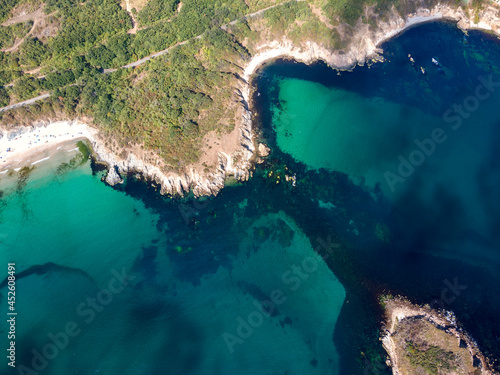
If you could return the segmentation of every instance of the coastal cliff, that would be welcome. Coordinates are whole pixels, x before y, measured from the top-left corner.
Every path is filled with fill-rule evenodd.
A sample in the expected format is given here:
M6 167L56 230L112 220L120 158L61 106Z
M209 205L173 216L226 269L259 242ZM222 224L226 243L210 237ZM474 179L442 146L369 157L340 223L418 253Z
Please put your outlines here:
M438 5L431 8L422 7L415 12L403 17L394 10L384 19L378 19L375 28L360 22L356 25L356 33L351 37L348 47L340 51L310 41L297 45L287 38L263 40L256 48L248 48L253 51L252 58L242 67L243 75L236 90L240 105L241 119L236 126L239 133L237 150L231 154L220 152L218 165L214 171L205 174L192 166L183 174L170 173L166 174L136 158L131 154L124 160L103 151L99 144L94 144L95 151L103 161L116 168L121 173L140 172L161 186L161 194L183 194L192 189L195 196L215 195L222 189L227 178L232 177L240 181L247 180L250 176L254 161L259 157L258 150L252 127L251 96L253 91L252 76L262 65L278 58L288 58L308 64L321 60L335 69L346 70L365 63L370 60L382 60L380 44L409 28L422 23L439 20L454 20L462 30L475 29L490 30L496 33L500 33L500 19L498 15L498 8L492 5L486 7L475 15L469 13L461 7L456 8L450 6ZM119 180L119 176L112 174L108 181L111 185ZM478 23L474 23L477 16Z
M454 7L447 5L438 5L431 8L424 7L418 8L416 12L403 16L396 12L394 8L389 14L382 18L372 14L370 16L376 20L375 26L359 21L354 28L355 32L349 36L349 44L341 49L332 49L314 41L309 40L299 45L294 44L291 40L284 38L280 40L268 39L256 47L256 53L245 69L245 78L249 79L259 66L271 60L278 58L288 58L308 64L321 60L334 69L345 70L353 69L357 65L362 65L371 60L380 61L382 51L379 45L410 28L423 23L441 20L448 20L457 22L457 26L464 31L475 29L490 31L500 36L500 27L499 6L489 5L482 10L472 14L461 7ZM338 33L347 33L347 30L342 30Z
M139 173L145 178L160 187L160 194L179 195L184 195L192 191L195 197L215 195L223 188L226 180L231 177L239 181L246 181L250 176L252 165L252 161L255 156L255 149L251 126L251 114L247 109L243 109L241 124L237 129L239 142L236 151L230 154L225 153L223 149L218 151L218 161L213 171L204 171L194 166L187 167L183 173L166 173L156 166L143 160L132 153L127 153L125 159L107 149L99 138L90 139L95 158L100 162L107 164L109 171L105 181L112 186L123 181L121 174Z
M200 143L209 147L204 146L199 150L202 156L211 153L210 162L194 162L179 169L163 164L160 156L152 150L148 150L147 157L135 147L123 145L114 148L108 146L101 131L89 126L92 134L89 139L94 151L95 158L109 166L109 173L106 180L111 185L120 183L123 175L133 173L142 174L144 178L159 186L162 194L183 195L191 191L197 196L215 195L223 188L226 181L231 177L242 182L250 177L254 162L266 155L260 155L252 121L251 97L253 91L252 76L263 64L278 58L288 58L308 64L321 60L325 62L334 69L347 70L371 60L382 61L380 44L419 23L445 19L455 21L462 30L474 28L500 33L500 20L496 5L487 5L481 10L443 5L428 7L422 2L422 6L404 16L397 12L394 8L382 16L376 14L373 7L366 7L363 18L374 22L364 22L360 20L354 25L348 25L338 21L335 27L312 3L308 5L311 17L317 17L322 26L337 33L346 43L337 47L330 45L327 39L306 38L302 40L294 40L286 31L281 34L271 32L261 18L246 19L247 25L259 35L251 41L246 38L240 38L240 42L249 52L249 58L239 61L241 74L235 74L232 87L233 94L230 100L230 116L235 115L234 128L230 133L220 135L206 134ZM238 37L236 32L232 28L237 27L237 23L225 28Z

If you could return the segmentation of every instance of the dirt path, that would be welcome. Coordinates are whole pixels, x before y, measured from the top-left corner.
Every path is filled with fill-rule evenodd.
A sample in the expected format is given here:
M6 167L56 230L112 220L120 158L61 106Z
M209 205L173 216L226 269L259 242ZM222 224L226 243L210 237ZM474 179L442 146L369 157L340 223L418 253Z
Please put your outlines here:
M126 6L126 10L129 14L132 20L133 28L127 31L128 34L136 34L138 30L138 22L135 17L133 13L132 14L132 9L130 5L130 0L125 0Z
M0 112L1 112L19 107L26 105L32 104L36 102L37 101L42 100L51 96L47 93L25 101L16 103L2 108L0 108Z
M41 7L35 11L31 13L20 15L9 19L1 24L3 26L8 26L14 24L31 20L35 22L35 21L41 17L43 17L43 7Z
M17 41L14 45L8 48L1 51L8 52L12 52L18 49L27 37L31 35L43 17L43 7L41 7L34 12L26 14L11 18L3 23L2 26L8 26L14 24L31 20L34 22L30 30L24 37Z

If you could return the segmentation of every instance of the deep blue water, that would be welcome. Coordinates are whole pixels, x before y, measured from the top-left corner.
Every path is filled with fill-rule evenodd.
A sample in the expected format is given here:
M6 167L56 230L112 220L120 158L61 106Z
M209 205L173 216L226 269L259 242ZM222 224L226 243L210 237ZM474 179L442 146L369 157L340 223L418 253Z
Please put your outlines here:
M500 182L499 156L500 116L499 72L500 50L497 38L475 31L465 34L450 23L433 23L417 27L383 45L385 62L356 68L351 72L337 73L321 63L310 66L283 60L262 70L257 80L260 95L255 96L260 115L261 132L273 148L273 160L299 173L298 185L291 195L290 209L308 233L324 236L330 233L341 245L337 259L330 265L348 292L335 335L341 358L363 358L370 350L367 343L375 339L378 320L373 314L376 310L374 295L386 291L405 295L414 301L454 310L466 329L476 338L485 351L497 358L500 353L500 332L498 328L500 252L500 203L497 193ZM434 145L430 155L424 154L423 161L412 152L421 150L416 142L430 139L437 128L445 140ZM315 209L313 202L330 202L333 206ZM347 362L343 373L353 370ZM409 171L408 160L415 164ZM401 156L406 164L401 168Z
M384 45L386 61L339 74L321 63L312 66L280 61L261 71L256 80L259 95L254 98L263 141L269 144L273 151L263 164L258 164L250 182L224 189L218 196L201 201L164 198L146 184L129 176L125 184L113 189L103 184L87 163L62 169L59 162L37 168L29 174L1 177L0 231L1 263L17 262L18 319L17 365L33 366L34 350L41 353L57 332L80 329L39 374L390 374L379 339L381 312L377 299L380 292L400 293L413 301L453 310L466 330L472 334L486 354L500 359L499 200L496 193L500 185L498 155L500 93L494 91L454 132L442 117L446 111L475 93L480 75L500 83L500 46L496 39L471 31L467 36L450 24L438 23L418 26ZM356 126L369 134L362 147L350 146L364 164L352 176L329 163L337 148L331 148L323 159L283 152L278 146L280 131L286 130L276 113L293 113L283 98L295 99L284 91L299 81L308 88L310 110L315 111L317 93L355 100L359 113L344 112L339 121L337 101L328 102L320 122L300 125L326 127L334 134L356 117ZM399 155L413 149L414 140L427 138L438 125L447 129L448 138L392 193L383 174L388 170L397 173ZM384 137L377 136L383 121L363 121L363 107L371 110L365 116L399 107L397 121L388 122ZM0 286L2 311L6 311L5 283ZM270 299L277 301L269 313L260 313ZM121 289L114 279L123 279L123 271L130 276ZM371 146L371 140L384 140L384 147ZM15 373L1 363L1 373ZM287 137L297 142L301 138L291 133ZM439 60L439 67L432 63L433 56ZM318 160L328 167L318 169Z

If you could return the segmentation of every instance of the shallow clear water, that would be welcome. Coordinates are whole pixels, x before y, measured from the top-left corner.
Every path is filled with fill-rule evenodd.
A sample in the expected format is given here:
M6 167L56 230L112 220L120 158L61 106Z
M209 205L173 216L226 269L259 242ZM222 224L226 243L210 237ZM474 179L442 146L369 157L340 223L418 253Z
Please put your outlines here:
M499 70L500 46L497 39L478 32L463 33L452 24L437 23L416 27L383 46L386 62L357 68L352 72L337 73L320 63L311 67L285 61L272 65L261 71L258 81L261 96L257 97L262 130L274 150L273 157L281 159L291 170L298 169L307 179L298 181L307 184L320 184L319 188L310 188L312 201L317 201L324 217L312 220L334 228L334 232L348 232L349 260L358 262L347 272L345 265L332 265L349 293L353 289L360 293L358 283L346 281L355 273L370 280L368 289L393 290L409 296L414 300L456 310L462 321L491 352L500 353L500 333L495 328L493 306L499 306L498 293L500 262L500 204L496 192L500 183L499 153L500 123L500 74ZM342 313L336 334L347 338ZM359 189L372 197L372 201L350 196ZM363 343L359 343L358 354L363 351ZM362 264L367 271L356 272Z
M297 373L320 374L338 368L338 358L331 338L345 295L343 287L328 268L299 227L283 212L247 216L248 201L242 201L224 228L218 228L215 216L205 243L198 240L195 230L185 232L186 224L178 203L166 207L162 217L139 200L106 186L92 172L88 163L58 175L46 165L38 174L34 170L24 186L15 184L3 192L0 231L2 235L2 264L17 263L17 337L18 369L40 371L52 374L79 374L224 373L273 374L283 371ZM219 259L217 253L229 246L233 247ZM1 303L7 308L4 284ZM64 335L68 325L75 337ZM62 346L54 351L54 341ZM207 257L213 266L206 268Z
M457 114L449 115L454 121L443 120L443 116L434 115L411 105L394 102L378 96L368 96L334 87L328 87L319 83L293 78L279 79L279 106L273 107L273 126L277 133L277 145L282 150L314 170L322 168L347 174L356 183L364 186L371 190L380 189L385 199L406 210L408 215L412 215L418 205L430 215L446 215L446 221L454 221L452 226L446 226L447 233L444 239L454 255L460 252L467 253L463 243L465 232L473 232L474 236L485 240L497 237L498 200L491 193L499 179L498 168L491 168L497 161L498 127L499 118L494 115L500 104L500 92L489 93L485 87L481 87L481 94L488 94L487 100L469 99L473 105L477 102L477 111L464 112L467 118L460 118ZM498 251L486 251L484 260L500 260ZM479 260L475 249L471 249L471 259ZM409 199L414 201L411 206L399 201ZM464 92L464 99L470 91L474 93L474 88ZM448 217L451 208L456 217ZM454 102L450 100L449 109L453 109ZM489 77L486 72L478 77Z
M451 309L487 354L500 359L499 290L499 203L496 192L500 184L497 148L500 95L495 89L455 130L456 119L442 119L446 111L475 93L480 75L499 81L500 48L497 41L473 32L466 36L450 24L429 24L411 30L383 46L387 62L338 74L321 63L310 67L281 61L263 70L257 80L260 95L255 98L264 140L273 148L270 157L256 168L252 180L223 190L218 197L199 201L162 198L154 189L130 176L124 185L112 189L101 182L100 172L93 173L88 162L65 167L54 158L29 172L0 176L0 263L17 262L17 363L42 374L390 374L379 339L381 312L377 299L382 292L402 293L413 301ZM399 155L409 161L411 153L439 127L449 138L438 144L408 176L401 176ZM0 285L0 304L6 312L6 282ZM402 178L391 186L386 178L388 171ZM2 320L0 327L3 336L8 325ZM3 362L0 372L12 373ZM441 66L433 65L431 57L437 58Z

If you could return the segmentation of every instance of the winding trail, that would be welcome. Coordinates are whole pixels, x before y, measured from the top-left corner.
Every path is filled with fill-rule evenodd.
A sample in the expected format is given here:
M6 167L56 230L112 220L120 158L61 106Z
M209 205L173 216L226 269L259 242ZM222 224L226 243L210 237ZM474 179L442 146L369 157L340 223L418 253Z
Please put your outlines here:
M135 17L133 13L132 14L132 9L130 5L130 0L125 0L126 8L126 10L129 14L132 20L132 22L133 28L127 31L127 33L132 34L136 34L138 29L138 22Z
M43 16L43 11L42 6L32 13L20 15L21 16L14 17L2 23L2 26L8 26L14 24L31 20L33 23L32 27L26 35L18 40L15 44L8 48L1 50L7 52L11 52L17 50L28 36L30 36L40 22L40 20Z
M0 112L6 111L8 110L17 108L25 105L29 105L41 100L48 98L50 95L51 94L47 93L25 101L20 102L1 108L0 107Z
M117 71L119 69L134 68L143 64L153 58L164 55L171 51L174 48L186 44L190 41L196 39L200 39L206 34L204 33L190 39L178 43L168 48L158 52L152 54L134 62L125 65L119 68L115 69L103 69L105 74ZM0 107L0 112L16 108L22 106L32 104L37 101L42 100L49 97L51 94L44 94L28 100L20 102L1 108ZM262 14L266 11L273 8L289 3L294 2L302 2L307 0L289 0L260 10L249 14L243 17L243 19L247 19L256 17ZM235 20L221 26L220 29L226 30L228 26L236 24L239 20Z

